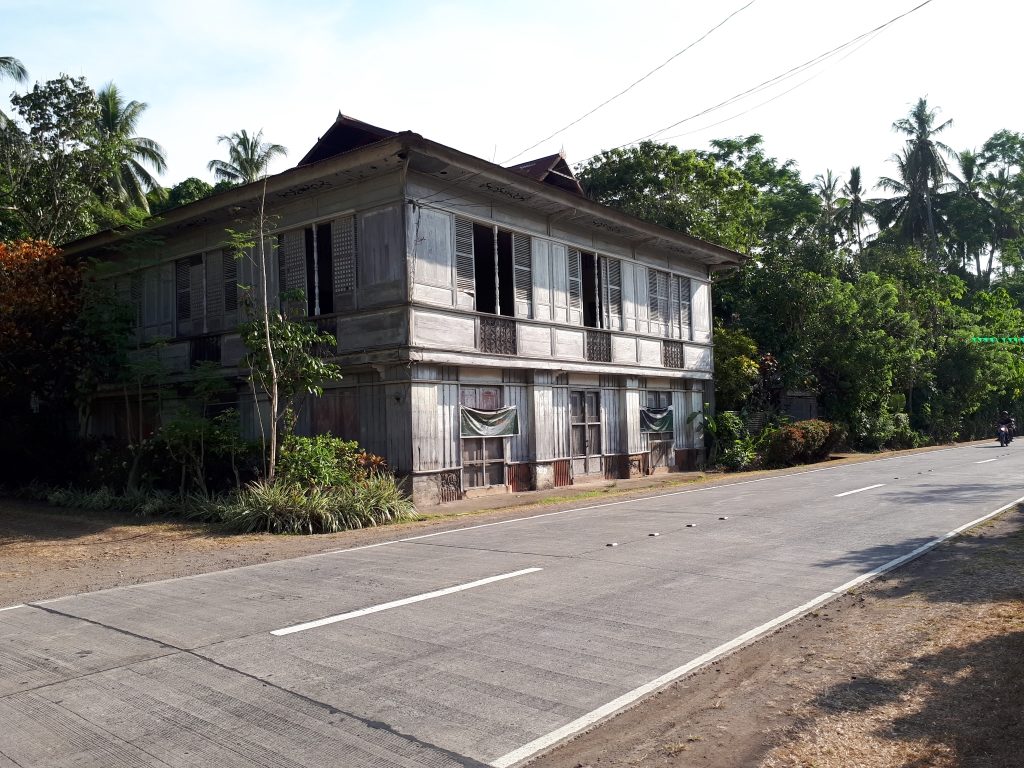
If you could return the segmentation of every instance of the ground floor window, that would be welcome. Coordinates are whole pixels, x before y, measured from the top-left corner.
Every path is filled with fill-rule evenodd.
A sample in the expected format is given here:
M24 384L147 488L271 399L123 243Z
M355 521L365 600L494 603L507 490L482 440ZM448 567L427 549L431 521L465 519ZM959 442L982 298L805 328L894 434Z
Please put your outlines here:
M672 393L668 391L646 391L646 412L648 416L642 429L647 433L651 467L670 467L674 462L674 431L670 428L664 431L648 431L653 429L667 426L663 417L659 418L665 412L670 410L672 406Z
M485 487L505 484L505 437L475 438L462 437L463 488ZM477 386L467 387L463 385L460 389L460 402L464 407L493 412L503 406L500 387Z
M600 403L600 392L596 390L571 390L570 395L570 441L573 460L573 469L575 474L589 474L601 472L601 457L602 453Z

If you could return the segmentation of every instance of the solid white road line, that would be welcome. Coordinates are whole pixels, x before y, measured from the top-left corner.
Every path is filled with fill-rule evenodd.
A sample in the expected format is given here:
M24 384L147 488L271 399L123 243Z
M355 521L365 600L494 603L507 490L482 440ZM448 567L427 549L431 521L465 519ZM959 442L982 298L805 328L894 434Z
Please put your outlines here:
M16 604L6 607L0 608L0 612L12 610L18 608L26 607L26 604Z
M997 458L990 458L992 459L988 459L980 461L975 462L973 463L980 464L987 463L997 461Z
M534 567L489 577L468 583L381 604L338 615L332 616L271 631L271 635L282 636L367 615L390 609L447 595L507 579L543 570L538 567Z
M849 590L921 555L962 532L983 522L1024 501L1023 496L997 509L961 526L948 533L809 601L717 647L681 666L625 694L554 731L496 759L489 764L493 768L509 768L589 728L642 698L669 685L690 672L769 632L826 602L840 596Z
M834 497L842 497L868 490L884 486L886 484L876 484L872 485L838 494L835 494Z

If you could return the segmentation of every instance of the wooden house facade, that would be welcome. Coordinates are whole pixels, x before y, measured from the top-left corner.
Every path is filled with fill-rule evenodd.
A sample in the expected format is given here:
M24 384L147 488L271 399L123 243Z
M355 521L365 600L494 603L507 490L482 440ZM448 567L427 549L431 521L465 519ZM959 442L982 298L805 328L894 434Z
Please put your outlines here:
M160 357L173 376L187 377L196 362L215 361L237 385L237 403L250 435L258 434L261 409L245 381L244 347L236 330L244 312L243 285L261 285L262 275L250 259L235 260L225 249L226 232L255 214L262 199L273 224L266 241L268 294L302 290L306 300L288 311L306 315L337 338L337 349L324 350L345 372L300 411L299 432L356 439L368 450L384 456L421 505L453 500L472 493L526 490L694 466L703 444L691 416L712 398L713 367L710 272L739 264L739 254L649 223L586 199L560 154L507 169L407 132L390 132L340 116L296 168L170 211L147 229L154 245L126 249L116 233L100 233L68 247L113 263L116 289L136 307L141 342L160 342ZM113 395L94 407L93 434L115 434L119 404Z

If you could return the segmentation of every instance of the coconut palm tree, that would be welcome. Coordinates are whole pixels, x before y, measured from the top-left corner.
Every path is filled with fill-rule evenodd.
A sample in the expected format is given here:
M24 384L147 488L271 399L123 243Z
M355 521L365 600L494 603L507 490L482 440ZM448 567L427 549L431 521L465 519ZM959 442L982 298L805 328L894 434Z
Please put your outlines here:
M921 97L907 116L893 123L894 130L907 136L906 146L901 173L914 195L923 203L929 255L935 257L937 248L936 227L934 207L934 193L945 181L947 173L946 158L955 154L949 147L934 137L952 125L952 119L936 125L938 110L929 107L926 98Z
M0 56L0 78L7 77L12 79L19 83L26 83L28 79L28 75L27 71L23 65L17 58L8 56Z
M17 58L8 56L0 56L0 80L6 78L10 78L19 83L25 83L29 80L27 71L23 65ZM2 127L11 120L0 110L0 127Z
M974 260L975 274L979 281L983 281L982 252L992 230L993 212L992 206L984 193L984 171L986 164L983 157L973 150L964 150L953 156L957 166L956 171L950 171L951 189L949 196L949 205L952 236L950 246L951 251L957 255L966 273L968 260Z
M213 160L208 163L209 170L213 171L217 181L228 181L241 184L256 181L264 176L270 163L275 156L287 156L287 150L284 146L262 141L262 129L252 136L244 130L225 136L218 136L218 143L228 144L228 161Z
M153 140L135 135L140 117L148 105L134 100L126 103L116 85L110 82L96 94L100 110L97 125L101 143L116 157L115 168L108 181L117 199L123 204L149 210L147 192L162 190L161 186L147 169L147 165L158 173L166 170L165 150Z
M865 190L862 185L860 166L855 166L850 169L849 179L843 186L841 190L843 197L838 200L839 209L837 217L840 225L850 238L855 240L858 246L858 253L863 250L862 228L867 222L870 216L870 205L864 197Z

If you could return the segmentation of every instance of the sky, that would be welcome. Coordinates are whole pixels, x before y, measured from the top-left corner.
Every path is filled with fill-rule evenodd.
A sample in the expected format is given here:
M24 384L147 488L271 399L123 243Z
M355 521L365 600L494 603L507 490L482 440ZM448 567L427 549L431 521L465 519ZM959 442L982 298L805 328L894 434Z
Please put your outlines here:
M518 162L563 150L571 164L656 132L742 93L880 25L920 4L924 0L702 0L557 0L482 1L364 0L184 0L147 2L112 0L0 0L0 54L20 58L34 82L67 74L85 77L95 89L113 80L126 98L148 103L138 131L165 148L169 166L161 181L168 187L192 175L213 182L206 163L227 154L216 138L245 128L289 149L289 155L270 167L276 173L294 165L341 112L391 130L408 130L496 163ZM902 146L892 126L922 95L954 124L942 134L954 149L977 148L998 129L1024 130L1024 102L1017 86L1024 4L1005 0L931 0L924 7L802 73L655 136L685 148L705 149L714 138L762 134L768 154L796 162L806 182L829 169L843 178L857 164L867 185L896 171L887 159ZM525 151L664 63L654 75L565 131ZM11 114L7 95L20 87L8 79L0 84L0 110ZM727 21L685 52L667 61L730 16Z

